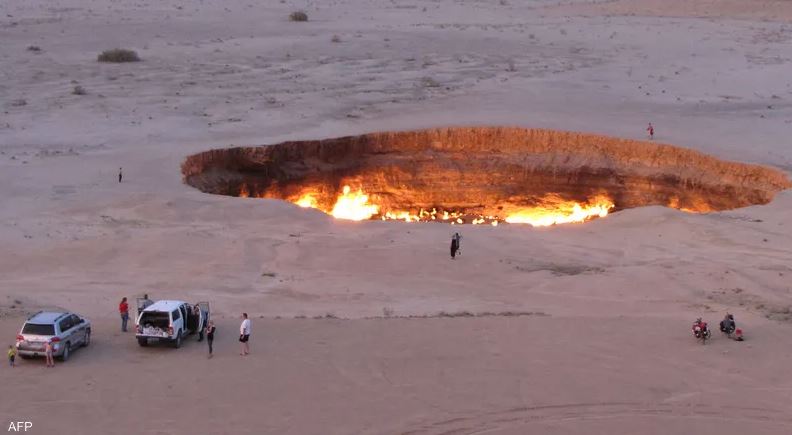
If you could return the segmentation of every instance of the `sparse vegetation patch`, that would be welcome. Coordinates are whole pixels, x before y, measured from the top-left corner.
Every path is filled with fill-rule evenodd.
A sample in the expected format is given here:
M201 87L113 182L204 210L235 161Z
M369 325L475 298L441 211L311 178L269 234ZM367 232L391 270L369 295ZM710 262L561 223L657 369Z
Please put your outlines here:
M116 48L104 51L98 55L97 60L100 62L112 63L116 63L137 62L141 60L138 55L135 51L127 49Z
M295 22L304 22L308 21L308 14L303 11L294 11L296 12L292 12L289 16L289 20Z

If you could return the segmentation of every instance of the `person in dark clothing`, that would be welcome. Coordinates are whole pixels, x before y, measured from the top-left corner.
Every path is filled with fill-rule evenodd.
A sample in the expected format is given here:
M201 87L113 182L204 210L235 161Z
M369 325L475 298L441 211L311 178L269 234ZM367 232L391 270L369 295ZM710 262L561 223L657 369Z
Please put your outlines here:
M727 313L723 320L720 323L720 330L726 334L731 335L735 331L736 327L736 323L732 314Z
M122 181L123 174L122 173L122 168L119 168L118 177L118 182L121 183Z
M216 328L214 325L213 321L209 321L205 329L207 342L209 351L208 358L212 358L213 354L213 341Z
M196 326L195 330L199 331L199 335L198 342L202 341L204 337L205 325L203 322L205 322L205 316L202 316L201 310L199 305L195 305L193 308L194 323Z
M460 248L460 243L461 237L458 232L453 234L450 249L451 258L454 260Z

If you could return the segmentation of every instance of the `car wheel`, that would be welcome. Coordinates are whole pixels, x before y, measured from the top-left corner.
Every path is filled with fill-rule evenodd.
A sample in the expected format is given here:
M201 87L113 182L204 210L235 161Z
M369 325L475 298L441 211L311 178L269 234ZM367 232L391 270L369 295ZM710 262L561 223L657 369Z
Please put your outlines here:
M70 343L67 342L64 349L62 354L60 358L61 361L65 362L69 359L70 353Z
M91 331L89 330L87 330L85 334L83 343L83 347L88 347L90 343L91 337Z
M145 347L148 346L148 342L147 338L143 337L137 339L138 343L141 347Z
M173 345L174 348L179 348L181 347L182 337L181 331L179 331L176 339L174 340Z

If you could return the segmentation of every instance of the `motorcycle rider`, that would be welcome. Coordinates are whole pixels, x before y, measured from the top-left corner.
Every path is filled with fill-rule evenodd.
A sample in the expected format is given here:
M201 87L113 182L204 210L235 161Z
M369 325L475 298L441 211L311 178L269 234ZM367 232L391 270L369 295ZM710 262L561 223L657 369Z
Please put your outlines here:
M734 318L732 314L726 313L725 317L720 323L720 330L724 333L730 336L731 334L735 332L736 328L736 324Z

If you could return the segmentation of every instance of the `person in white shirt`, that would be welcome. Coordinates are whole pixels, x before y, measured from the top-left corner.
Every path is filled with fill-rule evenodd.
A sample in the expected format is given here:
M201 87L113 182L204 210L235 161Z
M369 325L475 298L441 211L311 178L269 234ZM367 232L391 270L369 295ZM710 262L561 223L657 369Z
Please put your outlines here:
M242 344L242 352L240 355L249 355L249 343L248 343L250 335L251 323L247 313L242 313L242 322L240 326L240 336L239 340Z

